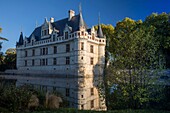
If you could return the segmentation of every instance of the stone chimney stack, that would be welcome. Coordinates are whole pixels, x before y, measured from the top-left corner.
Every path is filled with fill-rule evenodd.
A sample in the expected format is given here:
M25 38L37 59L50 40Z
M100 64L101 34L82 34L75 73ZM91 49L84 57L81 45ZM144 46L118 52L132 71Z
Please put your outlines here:
M75 16L75 12L72 10L70 10L68 11L69 15L68 20L70 21L73 16Z
M54 22L54 18L52 16L50 19L51 24L52 23Z

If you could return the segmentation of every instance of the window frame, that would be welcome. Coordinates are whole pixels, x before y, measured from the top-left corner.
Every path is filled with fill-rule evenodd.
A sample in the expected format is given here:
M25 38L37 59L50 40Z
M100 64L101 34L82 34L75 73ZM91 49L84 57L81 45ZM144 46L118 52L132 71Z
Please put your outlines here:
M90 91L92 97L94 94L94 88L91 88Z
M94 65L94 57L90 57L90 65Z
M70 63L70 57L66 57L66 65L69 65Z
M93 108L94 108L94 100L91 100L90 103L90 107Z
M53 58L53 65L57 65L57 58Z
M68 88L66 88L65 92L66 90L65 95L67 97L71 96L70 95L70 89Z
M32 52L32 56L35 56L35 49L33 49Z
M70 52L70 44L66 44L66 52Z
M81 48L79 49L84 50L84 42L81 42Z
M32 60L32 66L36 65L35 64L35 60L33 58Z
M57 46L54 46L53 49L53 53L56 54L57 54Z
M94 45L90 45L90 53L94 53Z
M69 34L67 30L64 34L65 35L65 39L68 39L69 38Z

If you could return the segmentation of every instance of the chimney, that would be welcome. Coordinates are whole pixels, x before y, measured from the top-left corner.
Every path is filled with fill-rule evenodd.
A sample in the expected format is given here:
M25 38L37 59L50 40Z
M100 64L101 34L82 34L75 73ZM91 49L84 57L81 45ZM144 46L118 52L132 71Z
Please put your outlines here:
M68 11L69 15L68 20L70 21L73 16L75 16L75 12L72 10L70 10Z
M54 22L54 18L52 16L50 19L51 24L52 23Z

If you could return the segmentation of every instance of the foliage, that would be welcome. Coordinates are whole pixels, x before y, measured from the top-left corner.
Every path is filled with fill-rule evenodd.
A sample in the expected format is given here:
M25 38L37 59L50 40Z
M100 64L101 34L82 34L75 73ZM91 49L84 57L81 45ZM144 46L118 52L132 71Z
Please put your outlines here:
M155 31L154 36L157 41L159 44L159 53L163 53L163 54L165 57L166 63L166 67L169 68L170 66L170 56L169 58L170 54L170 31L169 33L170 29L169 16L168 14L164 13L160 14L154 13L152 14L146 18L146 20L144 22L145 25L148 26L154 26L156 28Z
M6 55L0 55L0 71L5 71L7 69L16 69L16 54L15 49L9 49L6 51Z
M29 91L26 87L15 88L17 87L12 86L4 88L3 92L1 92L1 98L0 96L1 104L0 106L9 110L10 111L18 111L25 110L27 107L30 97L32 93L33 92Z
M113 37L111 40L111 47L110 51L112 56L112 62L110 66L106 68L106 79L108 87L107 94L109 102L108 106L110 106L107 108L114 109L125 109L130 108L134 109L138 108L147 108L151 100L158 101L162 98L158 96L154 98L151 98L152 93L150 92L155 91L155 93L160 94L162 90L162 86L158 88L158 86L154 85L155 80L153 80L158 78L154 76L159 70L163 68L164 64L162 63L163 59L162 56L159 51L159 44L160 44L156 38L155 37L156 27L151 25L149 26L148 27L145 23L144 25L141 20L137 21L133 20L129 18L125 18L125 19L117 23L117 24L114 31ZM113 88L114 84L116 86L112 93L110 92L109 88Z
M0 26L0 34L2 32L2 28Z

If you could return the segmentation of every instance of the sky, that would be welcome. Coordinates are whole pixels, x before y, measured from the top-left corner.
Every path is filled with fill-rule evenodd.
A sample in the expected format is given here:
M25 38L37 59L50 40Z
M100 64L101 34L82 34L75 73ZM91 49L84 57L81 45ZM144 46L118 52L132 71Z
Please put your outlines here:
M0 26L3 30L0 34L1 37L5 37L10 41L3 41L2 48L1 52L5 52L8 48L15 48L16 44L16 43L19 39L20 33L22 30L24 37L28 36L32 33L36 26L36 22L38 26L39 26L43 24L45 18L47 17L48 20L50 20L50 17L54 17L55 21L58 20L69 17L68 16L68 10L73 9L78 15L79 11L79 4L81 3L83 17L88 27L92 27L94 25L98 24L98 15L100 12L100 19L101 23L106 24L111 24L115 27L116 23L122 20L126 17L133 18L131 19L138 20L143 20L148 16L153 13L159 13L159 14L163 12L170 13L170 0L0 0Z

